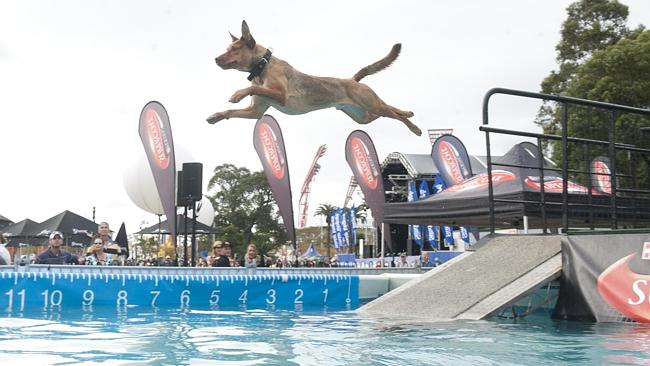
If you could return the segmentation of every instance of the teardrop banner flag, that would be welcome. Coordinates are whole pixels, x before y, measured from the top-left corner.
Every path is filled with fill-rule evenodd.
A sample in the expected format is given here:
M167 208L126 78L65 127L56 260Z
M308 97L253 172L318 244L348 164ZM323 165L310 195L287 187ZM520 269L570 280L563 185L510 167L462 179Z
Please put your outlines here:
M345 148L345 153L346 159L356 179L375 220L377 224L383 223L384 213L385 195L379 160L372 139L363 131L359 130L355 130L347 137ZM383 248L384 242L390 248L392 248L390 229L387 228L381 232L385 232L381 243L382 247L381 255L383 259L384 252ZM378 225L383 228L383 225Z
M257 121L254 130L254 136L253 141L254 147L262 163L266 177L275 199L288 234L294 248L296 244L296 238L294 226L292 199L288 166L285 147L281 130L277 121L271 115L265 115Z
M371 138L364 132L360 130L355 130L348 136L345 147L345 153L346 159L363 193L367 203L377 223L383 223L385 196L380 164L374 145Z
M446 186L450 187L472 177L472 172L468 153L463 143L456 137L452 135L446 134L441 136L437 139L432 147L431 156Z
M152 101L145 105L141 112L139 120L139 134L151 168L156 186L164 212L168 220L168 228L173 245L176 243L176 219L175 203L176 193L176 170L174 148L172 134L169 117L166 110L160 102Z
M592 185L595 189L599 191L607 194L611 194L612 190L611 180L610 159L607 157L600 156L593 159L590 166L591 168L591 173Z

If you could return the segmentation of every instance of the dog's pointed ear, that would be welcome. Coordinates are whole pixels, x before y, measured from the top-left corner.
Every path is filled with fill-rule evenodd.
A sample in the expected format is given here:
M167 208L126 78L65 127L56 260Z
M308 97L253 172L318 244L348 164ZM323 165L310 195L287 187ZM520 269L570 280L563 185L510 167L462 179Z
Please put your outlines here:
M250 33L250 32L249 28L245 20L243 20L241 30L242 34L241 38L247 45L251 49L255 47L256 43L256 42Z
M233 34L229 32L230 36L231 36L232 42L235 42L239 39L233 35Z

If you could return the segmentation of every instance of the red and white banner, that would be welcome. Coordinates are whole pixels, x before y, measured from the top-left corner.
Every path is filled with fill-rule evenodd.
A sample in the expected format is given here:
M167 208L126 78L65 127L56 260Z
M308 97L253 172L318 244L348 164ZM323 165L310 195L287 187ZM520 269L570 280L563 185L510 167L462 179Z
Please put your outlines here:
M648 260L650 256L650 242L647 234L633 233L629 234L569 235L563 238L562 246L563 258L563 273L559 298L553 315L558 318L609 322L614 321L625 321L650 322L650 266Z
M295 248L296 243L296 238L294 224L292 198L288 166L285 147L281 130L277 121L271 115L265 115L257 121L254 130L254 136L253 141L254 147L262 163L267 180L272 191L277 204L289 238Z
M374 145L371 138L364 132L360 130L355 130L348 136L345 147L345 153L346 159L362 191L373 216L377 223L383 222L385 198L384 196L383 179L381 173L381 168Z
M152 101L145 105L141 112L139 120L139 134L151 168L157 189L169 227L168 227L171 239L175 244L176 240L176 212L175 208L176 188L176 172L174 148L169 117L166 110L160 102Z

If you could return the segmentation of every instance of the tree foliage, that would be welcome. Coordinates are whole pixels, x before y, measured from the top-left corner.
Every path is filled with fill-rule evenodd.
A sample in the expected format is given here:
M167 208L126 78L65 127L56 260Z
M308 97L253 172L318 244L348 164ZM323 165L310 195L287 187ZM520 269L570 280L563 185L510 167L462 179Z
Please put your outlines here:
M315 216L324 216L326 221L327 227L327 239L326 243L327 253L327 257L331 257L331 217L332 213L336 210L336 207L328 203L319 205L319 206L315 212Z
M626 25L628 13L628 7L612 0L581 0L570 5L567 9L567 18L564 22L561 29L561 40L556 47L557 55L556 59L559 65L559 71L553 71L543 81L541 85L543 93L563 95L574 77L581 64L591 56L595 51L602 50L616 42L630 32ZM555 109L546 105L540 111L537 122L544 127L546 133L557 133L559 127L553 116Z
M543 93L555 94L644 108L650 107L650 31L645 31L643 25L631 31L627 26L628 7L616 1L610 0L580 0L567 7L567 18L563 24L561 32L562 38L556 48L559 70L551 72L543 81L541 85ZM608 140L609 114L585 108L571 107L566 129L570 136L602 140ZM627 114L616 116L615 141L637 145L647 145L639 136L639 127L650 125L648 118ZM545 133L561 134L561 111L555 104L545 103L540 110L536 122L543 127ZM569 153L570 165L583 170L585 157L581 149L572 148ZM558 160L561 156L560 146L557 142L552 149L554 159ZM592 151L591 157L596 155L605 151Z
M224 233L223 239L232 242L235 251L243 254L246 245L251 242L256 244L260 253L266 253L284 243L287 239L286 229L279 222L278 209L263 171L253 172L243 167L237 167L231 164L224 164L216 167L208 184L209 197L215 207L215 228Z

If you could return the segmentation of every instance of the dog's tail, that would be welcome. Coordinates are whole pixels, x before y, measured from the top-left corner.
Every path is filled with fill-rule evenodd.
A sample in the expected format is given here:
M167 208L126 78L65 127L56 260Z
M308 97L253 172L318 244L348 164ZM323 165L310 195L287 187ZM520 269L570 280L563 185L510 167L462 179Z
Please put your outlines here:
M374 63L363 68L354 75L352 79L358 82L362 79L367 76L378 72L386 68L392 64L396 59L400 53L401 49L401 44L397 42L392 48L388 55L382 59Z

